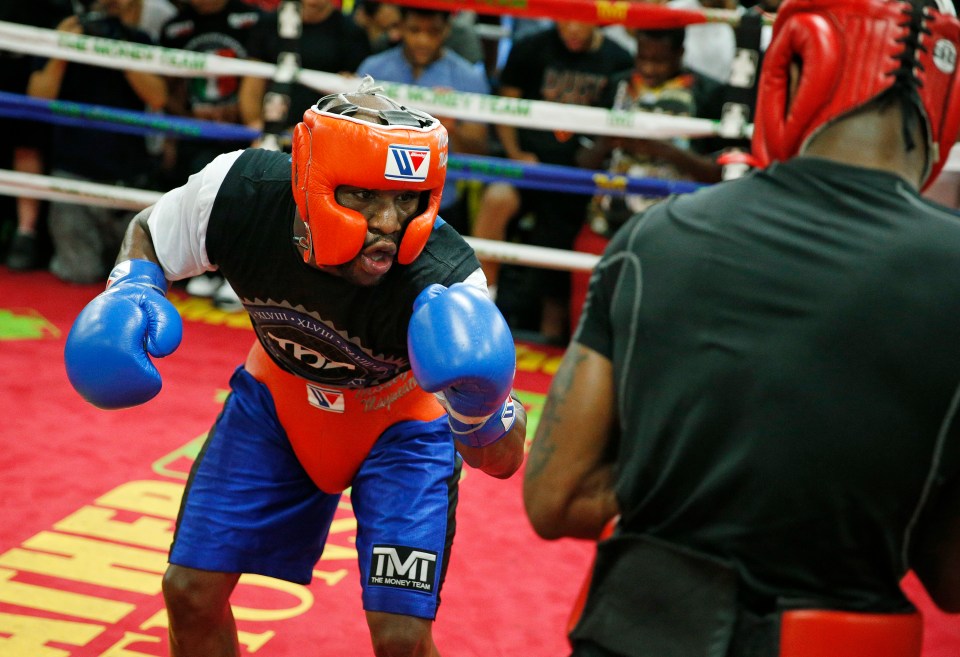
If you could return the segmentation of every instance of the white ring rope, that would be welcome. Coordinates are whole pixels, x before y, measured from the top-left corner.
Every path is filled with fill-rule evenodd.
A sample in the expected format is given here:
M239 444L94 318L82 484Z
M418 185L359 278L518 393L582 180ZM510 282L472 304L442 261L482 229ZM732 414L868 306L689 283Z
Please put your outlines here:
M162 194L158 192L76 180L0 169L0 193L16 196L76 203L86 205L132 210L140 210L156 202Z
M157 192L6 170L0 169L0 194L137 211L152 205L160 198L161 193ZM591 271L600 257L595 255L571 251L511 243L465 236L464 238L476 252L478 257L511 264L572 271Z
M436 115L471 121L493 123L545 130L564 130L577 133L645 138L658 138L711 136L740 137L723 133L728 127L715 120L676 116L638 111L617 111L599 108L454 91L439 91L428 88L377 81L386 94L401 102ZM0 49L124 70L134 70L176 77L243 76L271 78L280 81L295 81L321 92L334 93L354 91L359 78L298 68L292 60L289 66L259 62L39 28L0 21Z

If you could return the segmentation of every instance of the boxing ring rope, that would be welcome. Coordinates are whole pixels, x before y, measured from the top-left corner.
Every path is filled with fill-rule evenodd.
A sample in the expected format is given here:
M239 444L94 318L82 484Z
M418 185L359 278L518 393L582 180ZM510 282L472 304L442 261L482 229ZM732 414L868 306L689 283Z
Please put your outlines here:
M658 4L631 0L526 0L519 2L480 0L395 0L394 4L405 5L445 11L472 11L478 14L495 15L509 15L517 17L573 21L602 25L619 24L628 28L665 29L679 28L699 23L720 22L735 25L739 23L739 14L734 10L710 9L679 9Z
M137 211L155 203L162 194L157 192L4 170L0 170L0 194L66 202ZM480 257L506 263L569 271L590 271L595 265L600 256L576 252L463 236Z
M261 136L262 132L244 126L180 117L173 117L77 102L42 99L0 91L0 117L45 121L50 123L144 135L164 134L169 136L220 140L253 141ZM633 177L558 165L536 164L486 156L466 155L451 155L448 161L448 178L454 180L470 179L485 182L508 181L519 187L552 191L591 194L637 194L660 196L694 191L704 185L688 181Z
M717 135L734 138L744 136L740 126L732 127L715 120L667 115L633 110L623 111L481 94L436 90L428 88L378 81L385 93L398 101L435 115L477 122L496 123L543 130L563 130L586 134L644 138L700 137ZM295 81L323 93L349 92L356 89L359 78L298 68L295 61L273 64L140 44L0 22L0 49L123 70L134 70L175 77L249 76L270 78L276 81Z

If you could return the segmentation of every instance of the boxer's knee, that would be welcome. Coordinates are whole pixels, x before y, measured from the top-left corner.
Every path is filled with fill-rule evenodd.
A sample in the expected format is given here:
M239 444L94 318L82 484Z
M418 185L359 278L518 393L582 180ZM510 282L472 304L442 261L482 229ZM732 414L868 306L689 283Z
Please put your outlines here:
M432 620L382 612L367 612L367 620L376 657L431 657L437 655L432 636Z
M223 621L229 606L229 599L239 577L237 574L205 571L174 565L170 565L163 577L162 588L168 615L172 626L198 625L212 627Z

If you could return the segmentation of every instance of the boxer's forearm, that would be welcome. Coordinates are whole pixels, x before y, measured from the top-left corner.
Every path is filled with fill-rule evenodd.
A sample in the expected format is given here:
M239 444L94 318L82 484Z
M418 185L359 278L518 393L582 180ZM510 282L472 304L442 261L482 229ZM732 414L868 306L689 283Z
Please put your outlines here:
M139 213L132 219L128 227L116 261L118 263L131 259L141 259L160 264L154 246L147 222L153 209L152 205Z
M494 443L485 447L470 447L459 441L455 441L458 450L466 463L472 467L478 469L491 476L502 479L509 478L518 470L523 461L526 435L526 426L527 420L525 411L521 403L514 397L517 416L514 424L510 431L502 438Z

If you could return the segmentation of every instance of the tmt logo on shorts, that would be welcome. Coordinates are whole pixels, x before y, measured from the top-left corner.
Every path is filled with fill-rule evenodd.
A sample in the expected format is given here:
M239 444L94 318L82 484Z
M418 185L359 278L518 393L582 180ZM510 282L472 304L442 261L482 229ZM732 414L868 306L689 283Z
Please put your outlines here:
M368 584L406 589L427 593L433 593L435 583L437 553L403 546L374 545Z
M430 163L430 152L429 148L414 146L391 144L388 148L388 152L384 175L385 179L420 182L426 179Z

